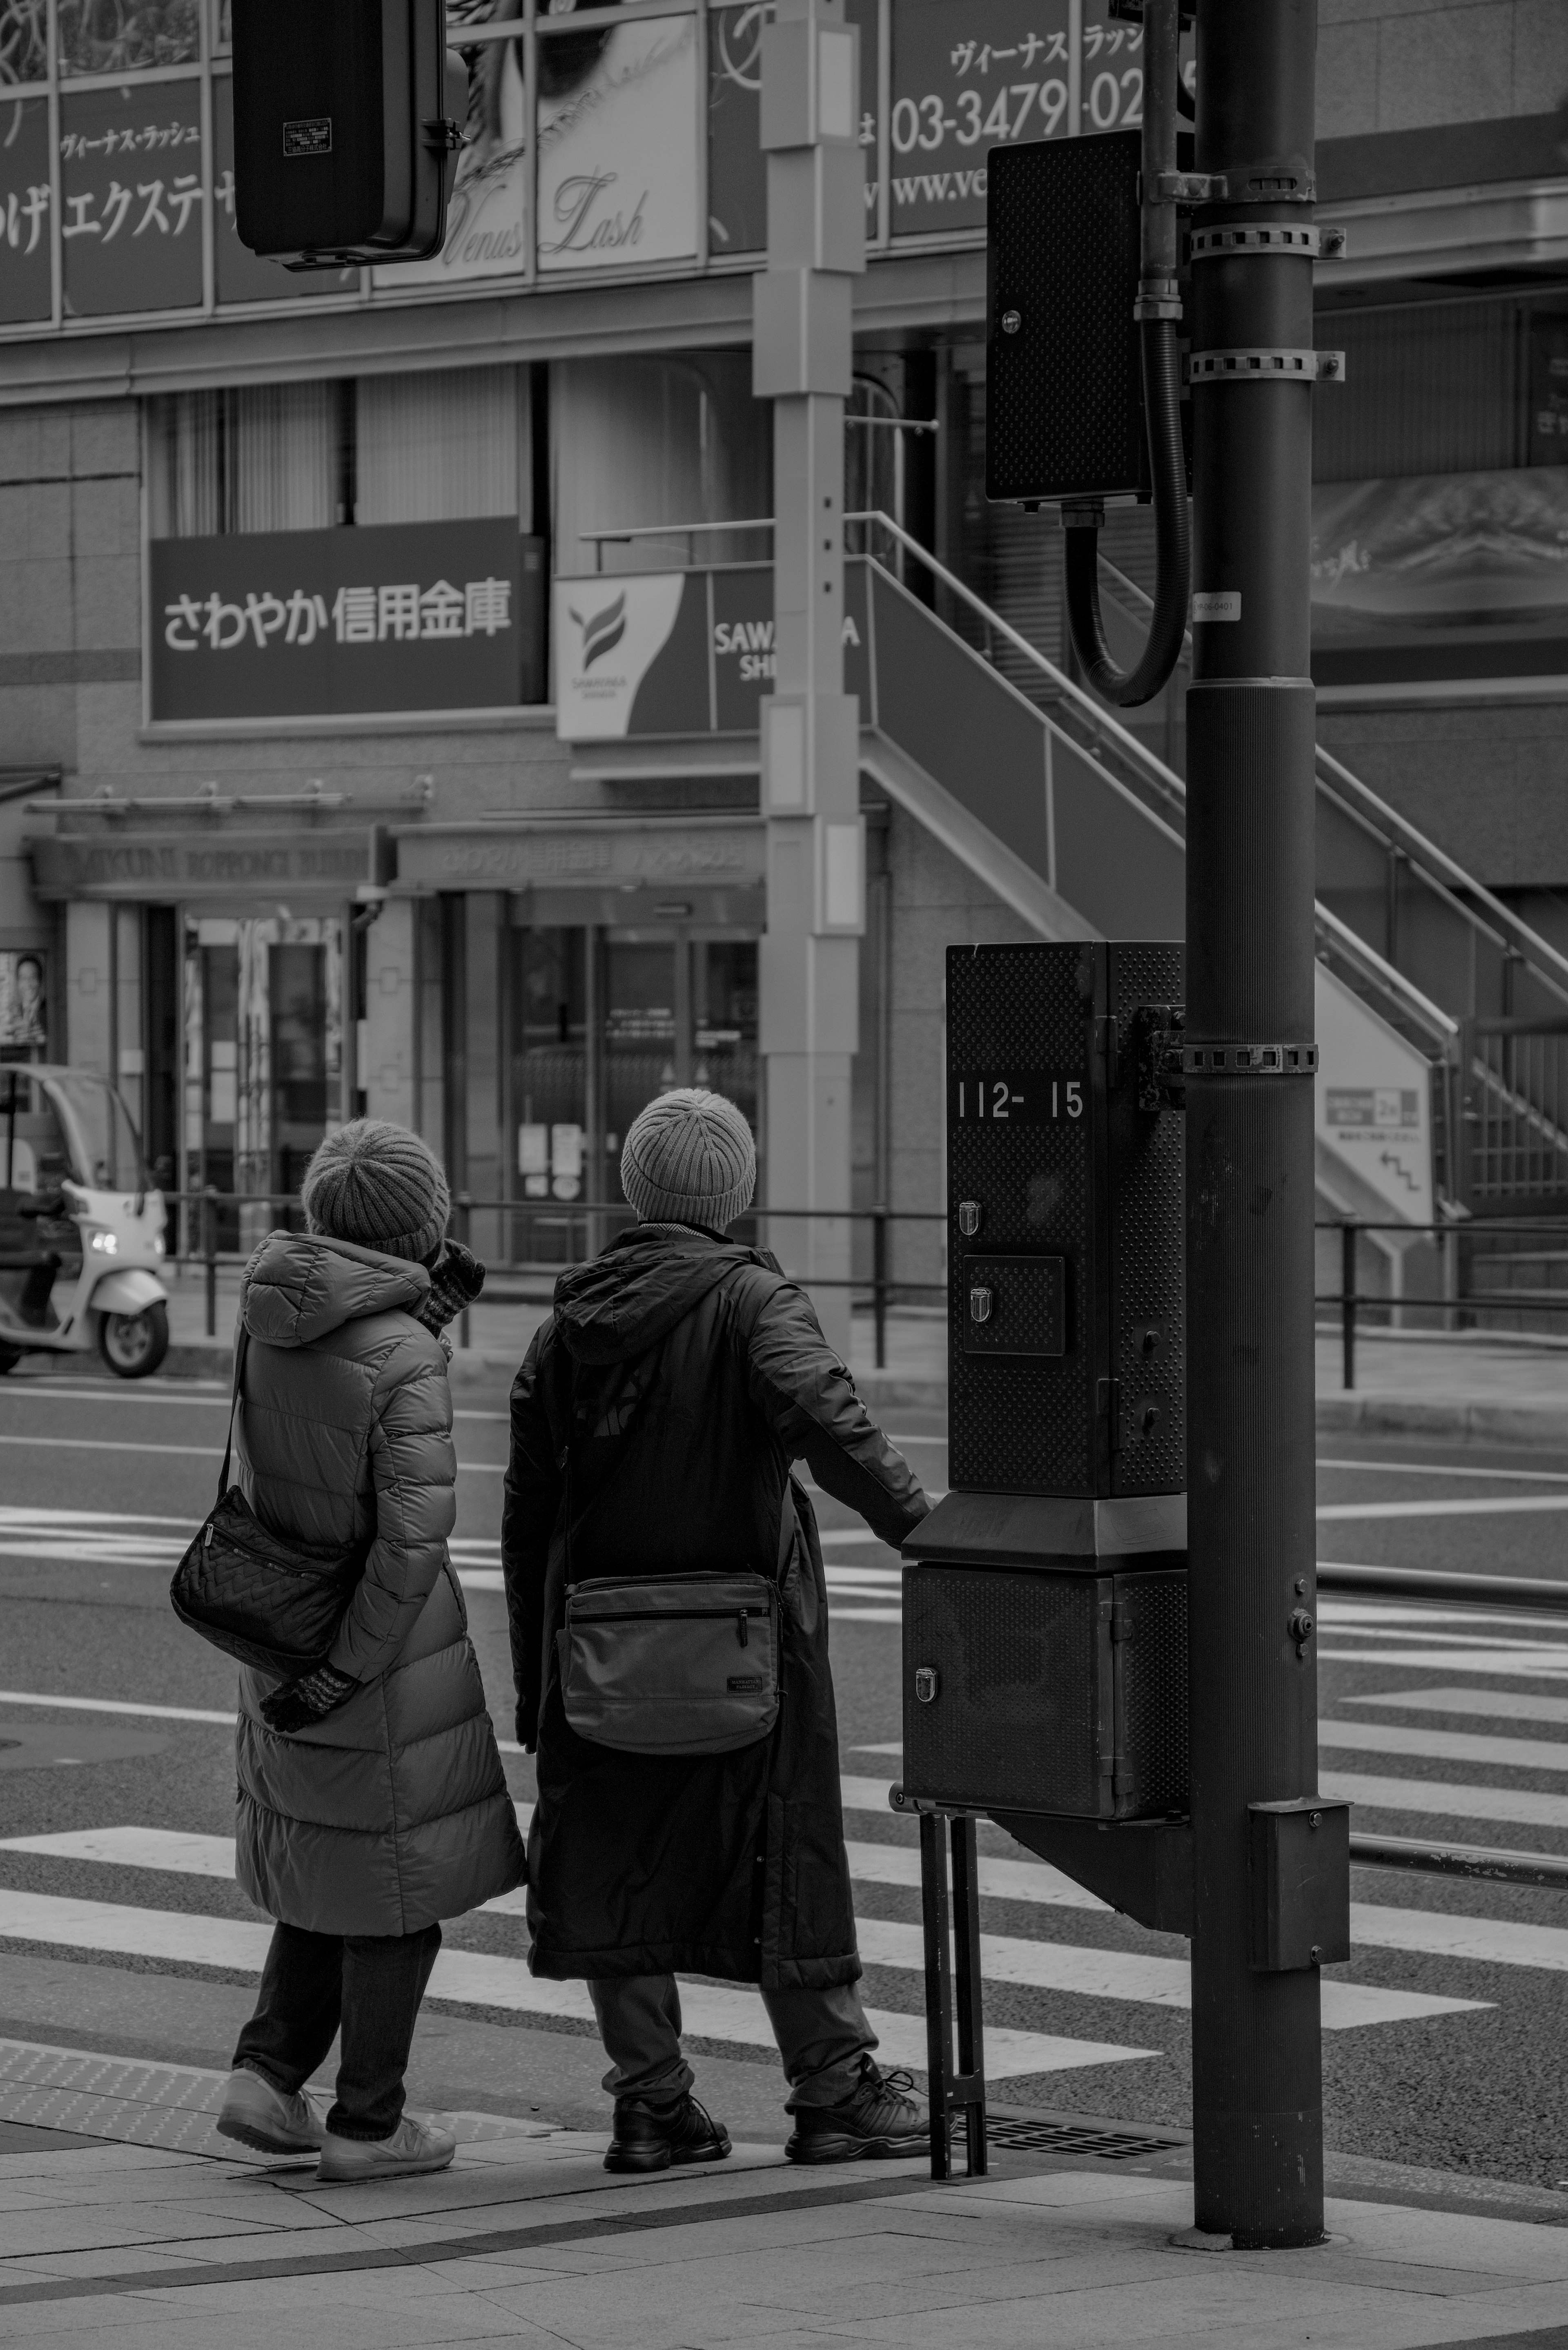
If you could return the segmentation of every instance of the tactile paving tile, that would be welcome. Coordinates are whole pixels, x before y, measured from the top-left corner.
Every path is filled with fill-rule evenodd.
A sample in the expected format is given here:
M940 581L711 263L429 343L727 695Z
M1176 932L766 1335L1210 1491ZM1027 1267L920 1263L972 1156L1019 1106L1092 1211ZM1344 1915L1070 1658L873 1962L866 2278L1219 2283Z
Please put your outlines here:
M0 2120L262 2166L286 2158L242 2147L217 2135L214 2120L229 2074L213 2069L163 2064L0 2039ZM463 2144L548 2135L546 2126L504 2116L464 2112L442 2116Z

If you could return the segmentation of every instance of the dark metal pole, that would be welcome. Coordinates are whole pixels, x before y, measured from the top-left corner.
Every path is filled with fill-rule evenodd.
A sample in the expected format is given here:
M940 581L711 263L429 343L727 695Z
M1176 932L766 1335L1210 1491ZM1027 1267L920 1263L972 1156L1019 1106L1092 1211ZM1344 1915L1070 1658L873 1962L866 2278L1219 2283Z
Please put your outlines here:
M1309 2244L1323 2238L1322 2102L1317 1971L1259 1972L1249 1965L1248 1804L1302 1797L1317 1790L1314 1644L1291 1638L1292 1610L1314 1607L1314 1087L1305 1076L1233 1073L1188 1081L1191 1775L1195 1867L1192 2016L1196 2226L1246 2246ZM1205 375L1203 353L1312 349L1311 258L1252 243L1194 260L1191 307L1195 463L1194 681L1189 696L1188 1035L1190 1045L1309 1044L1314 1038L1314 695L1309 675L1311 383L1272 370ZM1224 199L1204 203L1194 225L1207 231L1306 226L1313 161L1315 0L1199 0L1197 171L1226 176Z
M872 1209L873 1243L874 1363L877 1370L886 1367L887 1308L888 1305L888 1209L879 1205Z
M1345 1391L1353 1390L1355 1386L1356 1255L1356 1227L1347 1221L1341 1228L1341 1251L1342 1382Z

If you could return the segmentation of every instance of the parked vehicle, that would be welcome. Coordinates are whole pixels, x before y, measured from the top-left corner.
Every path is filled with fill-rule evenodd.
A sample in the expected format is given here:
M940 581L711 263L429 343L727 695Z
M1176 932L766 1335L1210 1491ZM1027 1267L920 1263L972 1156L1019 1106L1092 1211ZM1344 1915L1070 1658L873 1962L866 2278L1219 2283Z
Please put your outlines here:
M123 1378L144 1378L157 1369L169 1347L167 1294L159 1274L164 1257L166 1211L161 1193L149 1185L135 1127L115 1088L95 1073L56 1065L0 1066L0 1374L8 1373L26 1352L81 1353L97 1347L109 1368Z

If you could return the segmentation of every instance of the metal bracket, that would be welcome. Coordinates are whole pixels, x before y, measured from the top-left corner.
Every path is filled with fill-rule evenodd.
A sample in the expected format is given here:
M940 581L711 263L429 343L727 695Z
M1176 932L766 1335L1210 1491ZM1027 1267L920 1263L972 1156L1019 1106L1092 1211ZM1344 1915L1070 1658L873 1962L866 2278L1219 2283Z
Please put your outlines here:
M1314 1076L1319 1066L1317 1044L1185 1044L1181 1049L1181 1069L1185 1077L1247 1075L1265 1076Z
M1162 172L1154 176L1154 200L1186 204L1211 203L1316 203L1315 176L1288 164L1264 161L1223 173Z
M1151 1113L1185 1107L1182 1048L1186 1010L1181 1005L1140 1005L1134 1015L1134 1043L1137 1080L1137 1106L1140 1111Z
M1270 224L1256 227L1230 226L1215 228L1194 228L1191 233L1191 256L1193 260L1232 255L1274 255L1316 258L1322 254L1324 233L1317 228ZM1338 232L1342 244L1345 232Z
M1245 380L1286 380L1308 382L1344 380L1345 355L1341 351L1276 348L1235 348L1189 353L1187 362L1188 382Z

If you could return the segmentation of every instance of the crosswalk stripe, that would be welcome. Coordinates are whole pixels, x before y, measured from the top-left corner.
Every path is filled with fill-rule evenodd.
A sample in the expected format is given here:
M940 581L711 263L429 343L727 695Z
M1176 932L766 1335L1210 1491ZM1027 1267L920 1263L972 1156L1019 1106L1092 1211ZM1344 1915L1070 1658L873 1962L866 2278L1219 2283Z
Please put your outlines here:
M1428 1730L1369 1721L1325 1720L1319 1722L1319 1746L1407 1755L1425 1759L1500 1765L1540 1771L1568 1772L1568 1742Z
M1490 1820L1539 1828L1568 1829L1568 1795L1518 1789L1507 1789L1330 1771L1320 1773L1320 1792L1326 1797L1346 1800L1369 1809Z
M1417 1463L1331 1458L1319 1455L1316 1463L1318 1472L1339 1471L1424 1478L1445 1478L1476 1482L1504 1482L1546 1484L1568 1484L1568 1471L1557 1472L1536 1469L1478 1468L1468 1465Z
M93 1699L54 1693L0 1690L0 1705L20 1706L119 1714L145 1718L173 1720L234 1727L237 1717L232 1712L117 1700Z
M17 1891L0 1891L0 1938L260 1973L272 1937L271 1925ZM587 1985L535 1979L522 1960L448 1948L438 1955L429 1995L452 2003L594 2022ZM1157 2056L1161 2052L1002 2027L986 2032L987 2067L992 2078L1009 2078ZM688 2036L750 2047L773 2045L760 1994L745 1987L682 1982L680 1997ZM925 2020L911 2014L867 2009L867 2015L888 2063L925 2068Z
M1561 1679L1568 1676L1568 1646L1557 1648L1543 1645L1528 1653L1514 1649L1471 1648L1462 1649L1384 1648L1374 1650L1323 1646L1318 1649L1319 1661L1357 1663L1380 1669L1440 1669L1469 1675L1490 1674L1502 1678Z
M1449 1687L1433 1690L1393 1691L1347 1697L1339 1701L1366 1706L1383 1706L1501 1720L1528 1721L1568 1725L1568 1698L1555 1698L1523 1692Z
M1531 1494L1488 1495L1448 1498L1417 1498L1399 1501L1339 1503L1317 1505L1317 1521L1428 1519L1501 1514L1559 1513L1568 1510L1568 1492Z

